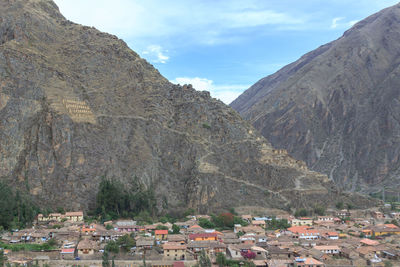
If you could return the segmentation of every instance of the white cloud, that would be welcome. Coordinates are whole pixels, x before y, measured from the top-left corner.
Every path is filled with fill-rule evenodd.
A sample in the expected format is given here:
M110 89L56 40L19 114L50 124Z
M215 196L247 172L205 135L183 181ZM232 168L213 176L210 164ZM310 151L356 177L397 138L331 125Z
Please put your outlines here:
M165 53L169 52L167 50L163 50L161 46L157 45L149 45L142 53L146 59L153 63L161 63L165 64L169 59L169 55L168 57Z
M343 20L345 18L343 17L337 17L332 20L331 28L334 29L338 27L339 25L339 21Z
M303 24L305 19L298 15L281 12L272 9L265 2L256 0L240 1L242 0L218 1L177 0L173 1L151 0L142 1L138 0L55 0L61 11L67 18L79 23L96 27L103 31L109 32L117 35L124 39L129 39L135 42L145 40L154 42L154 39L166 38L183 40L181 44L190 43L213 44L225 42L239 41L237 29L242 28L257 27L267 25L271 26L288 25L293 26Z
M196 77L192 78L188 77L179 77L171 81L172 83L184 85L182 84L192 84L193 88L200 91L209 91L212 97L219 99L226 104L230 104L234 100L245 90L251 86L247 85L242 85L238 84L232 85L214 85L213 80L202 78Z
M355 25L355 24L359 22L359 20L353 20L351 21L347 24L351 27Z
M346 22L345 17L337 17L333 19L332 18L331 29L344 28L346 28L354 26L360 20L355 20L347 21Z

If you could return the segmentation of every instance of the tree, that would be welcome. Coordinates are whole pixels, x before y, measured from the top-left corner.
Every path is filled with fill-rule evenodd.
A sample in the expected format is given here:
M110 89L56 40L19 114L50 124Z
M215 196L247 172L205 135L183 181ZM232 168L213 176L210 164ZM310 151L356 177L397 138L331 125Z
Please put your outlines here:
M336 203L336 208L340 210L342 210L344 207L344 203L341 201L340 201Z
M347 203L346 206L347 210L350 210L354 208L352 204L351 203Z
M234 216L234 224L240 224L242 226L247 226L249 223L241 218L237 216Z
M51 239L47 241L47 243L49 246L50 247L54 247L58 246L57 240L55 238L51 238Z
M102 267L110 267L109 256L107 251L106 249L103 253L102 258Z
M112 265L110 266L115 267L115 263L114 259L115 261L115 256L113 256L112 261Z
M315 207L314 205L314 213L320 216L324 216L325 214L325 209L326 211L325 207L324 207L320 205L316 205Z
M306 209L302 208L301 208L297 210L296 209L295 216L296 217L303 217L308 215L308 211Z
M163 225L157 225L156 230L168 230L168 227Z
M209 257L206 254L204 248L200 253L199 262L199 266L204 267L212 267L211 261Z
M122 183L117 179L107 179L103 178L100 183L98 192L96 198L96 208L95 213L100 214L103 220L116 219L122 216L133 216L145 211L153 215L155 214L157 204L154 191L152 186L145 187L139 180L137 177L133 177L128 186Z
M7 257L4 255L4 251L2 248L0 251L0 267L3 267L5 263L7 261Z
M210 229L215 228L215 224L208 220L209 219L204 218L200 218L199 221L199 226L201 226L203 228Z
M116 243L120 248L127 252L127 251L131 251L129 250L136 245L136 243L135 239L128 235L124 235L124 236L119 237Z
M272 218L271 220L267 221L267 229L269 230L286 229L290 227L290 225L286 219L277 220L276 218Z
M227 260L224 254L222 253L217 253L216 256L216 263L217 263L219 267L223 267L226 266L227 262Z
M119 254L119 244L118 246L117 242L113 241L109 241L105 247L105 252L109 252L117 254L118 252ZM103 255L104 257L104 254ZM108 257L108 254L107 255Z
M173 234L179 234L180 232L180 227L175 224L172 225Z
M225 228L226 227L232 228L234 223L234 215L231 213L223 213L218 217L220 217L222 222Z

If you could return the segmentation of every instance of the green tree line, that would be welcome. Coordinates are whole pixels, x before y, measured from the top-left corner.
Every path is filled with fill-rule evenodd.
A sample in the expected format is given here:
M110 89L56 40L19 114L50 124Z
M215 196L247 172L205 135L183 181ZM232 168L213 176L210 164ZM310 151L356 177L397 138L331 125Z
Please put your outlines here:
M141 213L147 212L153 216L156 212L156 200L154 191L152 187L146 188L135 176L127 186L116 179L105 179L104 177L100 183L96 199L96 208L95 213L101 216L103 220L117 219L121 217L134 217Z
M3 181L0 181L0 228L4 229L23 228L28 224L32 222L39 211L39 209L34 203L29 195L18 190L13 191L11 187Z

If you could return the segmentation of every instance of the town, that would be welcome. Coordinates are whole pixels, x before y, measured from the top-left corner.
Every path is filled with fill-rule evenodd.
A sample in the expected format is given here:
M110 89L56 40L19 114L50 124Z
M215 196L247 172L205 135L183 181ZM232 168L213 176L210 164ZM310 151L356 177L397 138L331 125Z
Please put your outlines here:
M14 229L1 233L0 265L9 266L148 266L156 267L167 266L248 266L289 267L294 266L317 267L340 266L400 266L400 230L399 226L400 214L396 205L387 204L382 207L368 210L336 209L327 210L324 216L301 216L301 212L297 217L279 210L264 214L250 208L248 214L239 215L234 210L216 215L199 215L190 209L181 220L161 216L157 223L148 224L131 219L122 219L100 222L87 217L82 211L59 213L39 214L31 227L27 229ZM343 204L336 207L342 208Z

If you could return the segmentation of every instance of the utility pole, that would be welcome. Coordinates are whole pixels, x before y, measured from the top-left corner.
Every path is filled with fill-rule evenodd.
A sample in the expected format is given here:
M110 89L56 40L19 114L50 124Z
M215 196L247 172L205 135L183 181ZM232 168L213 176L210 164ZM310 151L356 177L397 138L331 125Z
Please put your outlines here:
M385 204L385 189L383 186L382 193L382 199Z

